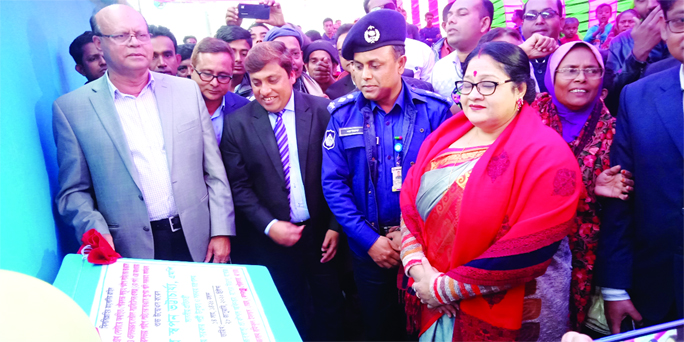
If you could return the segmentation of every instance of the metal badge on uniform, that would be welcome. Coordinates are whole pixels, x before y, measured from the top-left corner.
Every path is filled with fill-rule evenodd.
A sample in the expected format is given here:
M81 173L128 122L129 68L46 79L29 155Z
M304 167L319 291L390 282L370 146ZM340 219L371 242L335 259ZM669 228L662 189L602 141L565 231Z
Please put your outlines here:
M376 43L379 40L380 36L380 32L372 25L370 25L367 29L364 34L364 37L367 43L372 44Z
M335 134L334 130L326 130L323 145L323 147L327 149L328 150L330 150L335 147Z
M342 137L354 135L358 135L363 134L363 129L362 125L357 127L347 127L339 128L339 133L340 137Z
M402 167L400 166L396 166L391 169L392 177L392 190L393 192L397 192L401 191L402 181Z

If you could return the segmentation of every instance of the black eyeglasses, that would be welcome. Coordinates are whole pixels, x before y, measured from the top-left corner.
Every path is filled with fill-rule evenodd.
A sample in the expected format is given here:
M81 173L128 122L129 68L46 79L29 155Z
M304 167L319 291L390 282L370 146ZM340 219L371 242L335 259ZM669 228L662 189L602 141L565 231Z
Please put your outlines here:
M97 36L109 38L115 42L119 44L123 44L128 42L133 36L140 42L145 43L150 41L151 37L149 33L136 32L132 33L129 33L113 35L96 34Z
M684 31L684 18L679 18L675 19L667 20L666 23L669 30L673 33L683 33Z
M455 83L456 87L454 91L460 94L465 95L469 95L473 89L477 88L477 90L481 95L486 96L492 95L495 91L498 85L504 84L513 81L510 79L500 83L492 81L483 81L476 83L465 81L458 81Z
M208 83L213 81L215 77L219 83L223 83L224 84L229 82L233 77L232 75L214 75L210 73L202 72L195 70L201 80Z
M539 12L535 10L531 10L527 12L523 15L523 19L526 20L530 21L534 21L540 16L545 20L554 18L560 14L554 10L550 9L546 9L540 12Z

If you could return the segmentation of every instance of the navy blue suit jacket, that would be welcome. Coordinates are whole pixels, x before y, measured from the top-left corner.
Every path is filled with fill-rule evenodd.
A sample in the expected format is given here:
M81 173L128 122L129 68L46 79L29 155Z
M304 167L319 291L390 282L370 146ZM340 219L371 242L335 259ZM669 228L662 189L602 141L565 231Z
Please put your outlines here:
M250 101L243 97L229 91L224 97L225 101L225 105L223 109L224 116L229 114L246 105L250 103ZM224 121L225 123L225 116Z
M682 92L679 76L680 65L642 79L629 85L622 91L616 125L616 132L610 154L611 165L620 165L634 174L635 188L629 200L608 199L606 204L597 254L595 278L599 286L622 289L627 289L636 308L646 320L660 322L676 303L680 319L682 315L683 272L682 255L684 216L684 114Z

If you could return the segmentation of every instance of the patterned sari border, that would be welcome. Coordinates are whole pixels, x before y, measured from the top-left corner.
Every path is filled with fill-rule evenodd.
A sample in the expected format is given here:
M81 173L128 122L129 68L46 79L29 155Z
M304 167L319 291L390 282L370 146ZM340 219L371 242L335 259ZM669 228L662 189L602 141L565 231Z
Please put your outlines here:
M446 274L459 282L484 286L516 286L532 280L542 275L551 262L550 259L539 264L520 269L500 271L496 270L486 270L465 266L460 267L455 270L449 272Z
M475 259L493 258L528 253L546 246L561 240L572 232L577 226L576 218L574 217L567 221L543 231L538 232L534 234L520 237L514 239L502 241L500 240L496 242L484 253Z
M437 169L451 166L455 166L472 160L480 158L485 153L489 146L479 147L456 152L454 151L450 151L442 154L433 159L430 163L429 171Z

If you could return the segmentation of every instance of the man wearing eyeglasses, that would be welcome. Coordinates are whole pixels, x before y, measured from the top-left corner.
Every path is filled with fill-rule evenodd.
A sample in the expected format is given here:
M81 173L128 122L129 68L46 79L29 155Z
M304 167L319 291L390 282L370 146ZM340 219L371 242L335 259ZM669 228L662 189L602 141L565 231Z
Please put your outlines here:
M533 34L537 33L555 40L559 41L564 19L564 7L561 0L530 0L523 6L523 20L522 31L524 37L532 37ZM541 92L548 92L544 80L549 56L533 59L531 61L534 70L534 74Z
M191 58L194 70L191 77L198 85L204 99L208 112L211 116L212 123L218 144L220 143L223 131L224 117L241 107L249 103L247 99L229 91L230 87L230 83L233 76L234 51L225 41L214 38L205 38L196 45Z
M227 262L230 254L229 235L235 235L234 213L230 188L220 156L210 118L196 83L191 80L148 71L154 52L147 24L142 16L129 6L116 4L105 7L90 19L95 45L102 50L109 69L104 76L56 100L53 105L53 125L59 168L59 189L56 199L57 209L63 219L74 228L78 239L88 230L95 229L124 257L184 261Z
M620 97L620 104L616 124L616 132L610 154L611 166L620 165L634 174L634 194L628 200L606 199L597 253L595 278L597 285L601 286L605 305L605 314L612 334L639 326L648 326L684 318L683 291L684 285L683 264L684 188L684 108L683 104L684 78L684 13L684 0L661 0L659 5L665 15L661 35L673 57L679 61L680 65L637 81L625 87Z

